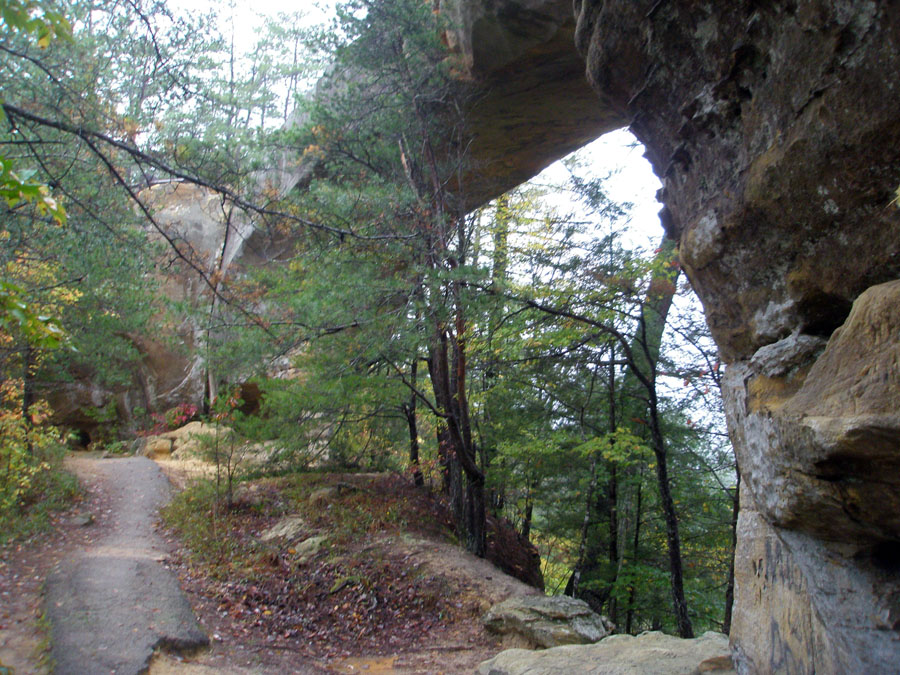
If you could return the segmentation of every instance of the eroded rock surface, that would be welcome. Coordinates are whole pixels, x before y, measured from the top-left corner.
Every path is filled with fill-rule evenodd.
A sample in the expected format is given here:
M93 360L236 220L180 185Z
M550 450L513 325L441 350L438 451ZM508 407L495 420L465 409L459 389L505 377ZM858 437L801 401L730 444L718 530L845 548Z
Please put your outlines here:
M571 644L588 644L596 642L610 634L612 627L606 619L592 611L586 602L567 596L539 596L512 597L492 607L484 617L483 621L487 629L504 636L504 646L511 646L515 642L523 648L548 648Z
M607 132L628 124L620 110L602 104L584 77L584 61L573 48L575 22L570 0L440 0L441 10L448 15L452 27L445 39L462 63L464 74L474 85L473 102L466 115L467 131L473 138L467 159L468 168L462 193L469 207L474 208L536 175L545 167Z
M699 673L726 675L733 672L727 636L709 631L699 638L684 640L658 632L646 632L636 637L629 635L613 635L591 645L572 645L537 651L518 649L507 650L480 665L477 672L481 675L569 675L576 673L587 675L685 675Z

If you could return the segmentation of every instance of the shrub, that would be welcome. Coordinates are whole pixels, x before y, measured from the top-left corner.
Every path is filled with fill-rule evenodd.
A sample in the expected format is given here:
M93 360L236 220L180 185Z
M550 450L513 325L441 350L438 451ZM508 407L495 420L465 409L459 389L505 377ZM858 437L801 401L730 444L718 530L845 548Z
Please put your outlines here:
M50 426L26 420L21 411L21 381L8 380L0 385L0 544L45 528L49 523L49 512L65 507L78 490L75 478L63 470L61 461L65 451L58 430ZM48 410L46 403L38 401L30 407L32 421L46 418Z

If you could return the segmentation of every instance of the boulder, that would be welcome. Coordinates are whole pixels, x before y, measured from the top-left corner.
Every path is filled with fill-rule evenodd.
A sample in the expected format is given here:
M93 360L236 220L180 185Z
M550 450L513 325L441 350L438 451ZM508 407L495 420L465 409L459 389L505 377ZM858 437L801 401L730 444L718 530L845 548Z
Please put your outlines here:
M304 532L307 526L305 521L300 515L290 515L282 518L277 523L261 533L259 537L260 541L265 542L271 541L277 539L287 541L292 541L299 538Z
M299 563L305 563L317 555L328 542L328 537L325 535L317 535L308 538L299 543L295 548L293 553L295 560Z
M698 638L686 640L658 632L646 632L637 636L625 635L612 635L592 645L568 645L540 651L517 649L508 650L481 664L476 672L480 675L644 675L692 675L702 673L725 675L734 674L727 636L709 631Z
M144 439L141 450L142 455L151 459L162 459L167 458L172 454L173 448L173 443L172 439L157 436Z
M187 456L198 456L202 454L204 445L201 437L217 437L221 440L231 433L231 429L220 425L211 425L203 422L195 421L189 423L178 429L160 434L146 437L138 448L139 453L152 459L166 458L170 456L176 458L183 458Z
M484 617L483 622L487 629L504 636L504 646L519 646L527 648L548 648L571 644L588 644L596 642L610 634L613 627L605 618L592 611L585 601L566 596L548 596L539 595L512 597L492 607Z

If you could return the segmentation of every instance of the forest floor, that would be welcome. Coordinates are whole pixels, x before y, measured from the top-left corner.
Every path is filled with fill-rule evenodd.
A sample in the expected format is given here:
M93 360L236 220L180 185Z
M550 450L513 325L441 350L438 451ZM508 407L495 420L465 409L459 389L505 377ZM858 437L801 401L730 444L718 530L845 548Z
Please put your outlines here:
M150 674L188 673L471 673L477 664L502 650L499 640L485 632L479 619L490 605L512 595L530 594L538 591L451 543L446 508L402 476L383 474L310 474L296 477L268 478L240 484L233 510L211 522L202 508L189 509L184 497L170 508L169 520L181 525L159 529L171 550L165 564L177 574L198 619L212 642L209 648L191 655L158 654L151 667ZM74 512L59 517L54 534L22 544L5 555L0 570L3 609L0 613L0 661L18 672L47 672L46 651L48 636L41 618L42 582L56 563L107 534L116 519L111 486L104 484L102 472L92 470L93 459L82 454L72 464L85 485L85 496ZM177 489L188 483L198 466L169 460L159 462ZM262 534L285 519L303 523L298 533L262 542ZM505 550L493 552L516 566L527 557L527 551L510 551L508 533L495 533L494 541L505 538ZM311 554L301 551L303 539L321 538L322 546ZM92 514L92 524L82 527L82 514ZM198 543L198 531L206 531L205 540Z

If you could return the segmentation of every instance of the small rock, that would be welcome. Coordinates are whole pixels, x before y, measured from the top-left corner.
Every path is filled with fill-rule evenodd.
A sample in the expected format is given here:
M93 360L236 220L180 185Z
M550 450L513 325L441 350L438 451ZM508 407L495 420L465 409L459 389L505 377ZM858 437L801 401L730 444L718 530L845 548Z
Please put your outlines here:
M72 521L72 525L80 527L86 527L94 524L95 520L93 513L84 513L73 516Z
M318 489L311 494L309 498L309 502L311 505L322 506L331 502L339 493L339 489L333 486Z
M297 562L304 563L319 553L319 552L327 541L327 536L323 535L316 535L308 538L297 545L295 555Z

